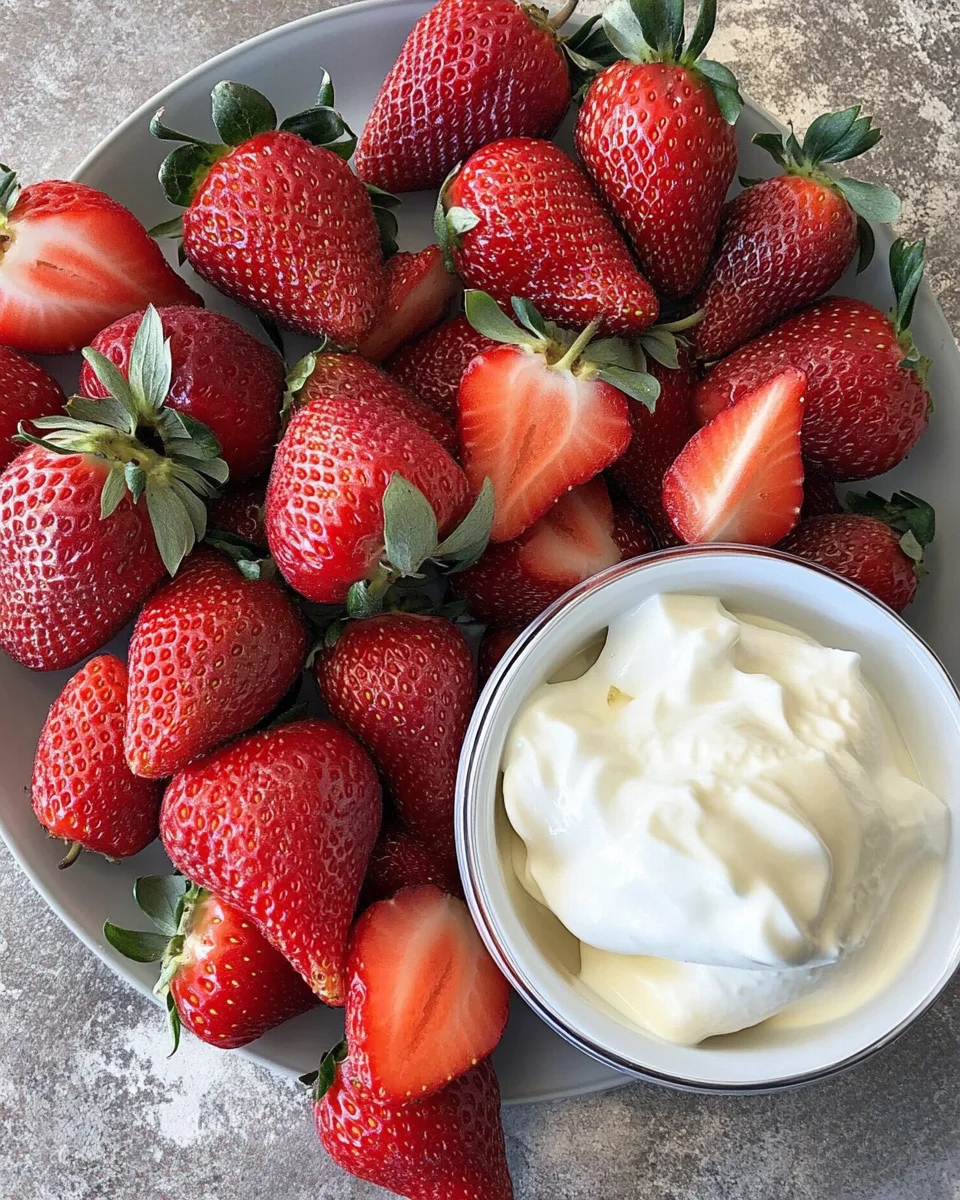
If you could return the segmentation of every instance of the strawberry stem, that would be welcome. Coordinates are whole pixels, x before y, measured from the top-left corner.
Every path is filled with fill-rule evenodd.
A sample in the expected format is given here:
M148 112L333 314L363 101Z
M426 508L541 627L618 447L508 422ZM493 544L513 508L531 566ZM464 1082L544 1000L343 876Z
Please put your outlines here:
M570 370L597 332L600 326L600 318L595 318L571 345L562 358L552 365L553 369L560 371L565 370Z
M75 863L79 857L82 851L82 847L79 841L75 841L69 844L67 852L58 864L58 870L65 870Z

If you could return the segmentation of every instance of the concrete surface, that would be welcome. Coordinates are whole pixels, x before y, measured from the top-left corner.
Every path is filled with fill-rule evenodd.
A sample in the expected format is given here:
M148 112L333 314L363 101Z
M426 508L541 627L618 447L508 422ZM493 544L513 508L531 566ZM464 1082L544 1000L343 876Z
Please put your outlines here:
M307 1104L298 1089L243 1061L186 1039L177 1057L169 1061L161 1016L82 947L44 906L4 850L0 849L0 1200L360 1200L385 1194L357 1183L329 1164L315 1142ZM637 1085L605 1096L511 1111L505 1120L518 1200L941 1200L960 1196L960 990L956 986L913 1031L867 1066L830 1084L775 1098L697 1098ZM751 96L801 126L823 109L862 101L884 127L886 138L862 169L894 185L907 201L902 230L928 237L932 282L955 329L960 325L960 224L956 199L960 186L958 97L960 46L960 6L956 0L724 0L713 53L732 67ZM0 158L17 165L27 179L67 172L122 117L181 72L247 37L313 10L309 0L0 0L5 35L0 42Z

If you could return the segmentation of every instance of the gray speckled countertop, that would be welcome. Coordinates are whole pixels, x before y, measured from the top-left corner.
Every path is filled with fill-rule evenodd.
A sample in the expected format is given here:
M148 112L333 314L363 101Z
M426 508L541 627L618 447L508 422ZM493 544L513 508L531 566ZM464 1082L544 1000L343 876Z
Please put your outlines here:
M348 1178L327 1162L315 1140L308 1106L298 1088L245 1061L187 1039L171 1060L159 1011L115 977L60 925L0 847L0 1200L359 1200L385 1194ZM504 1121L518 1200L895 1200L960 1198L960 986L955 986L917 1027L866 1066L836 1081L776 1098L698 1098L638 1084L601 1097L511 1110ZM712 52L731 65L752 97L802 127L821 111L861 100L884 128L885 139L868 164L906 198L903 232L928 236L931 281L954 328L960 327L959 116L960 3L944 0L724 0ZM4 31L0 44L0 158L15 164L27 179L65 173L126 114L182 72L249 36L315 10L307 0L2 0Z

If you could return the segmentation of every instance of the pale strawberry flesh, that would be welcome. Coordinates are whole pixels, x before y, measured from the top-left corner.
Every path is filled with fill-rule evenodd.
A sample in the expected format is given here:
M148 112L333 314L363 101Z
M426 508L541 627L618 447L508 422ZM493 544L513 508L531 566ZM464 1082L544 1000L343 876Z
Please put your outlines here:
M692 438L664 477L663 505L677 534L685 542L726 542L773 545L796 525L803 500L803 465L800 453L800 436L806 380L802 372L787 369L720 414Z
M456 277L446 270L440 248L434 244L416 253L400 252L388 260L384 272L386 283L386 301L381 317L371 333L357 348L361 356L374 363L382 362L401 347L439 322L457 290Z
M520 551L520 562L525 569L536 576L572 585L620 561L622 553L613 536L614 516L609 494L601 480L597 479L569 492L557 502L537 524L530 539L525 542Z
M364 913L353 930L348 961L349 984L346 1014L346 1032L357 1077L376 1099L400 1102L437 1091L491 1053L500 1040L508 1015L509 986L485 949L464 903L429 884L403 889L391 899L374 905Z

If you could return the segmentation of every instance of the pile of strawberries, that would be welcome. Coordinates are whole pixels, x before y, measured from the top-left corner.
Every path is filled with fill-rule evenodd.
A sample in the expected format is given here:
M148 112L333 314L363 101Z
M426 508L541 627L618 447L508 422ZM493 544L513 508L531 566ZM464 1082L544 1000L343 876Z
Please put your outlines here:
M819 117L804 135L758 134L780 171L725 200L737 168L738 84L727 68L703 57L716 12L705 0L689 39L675 0L619 0L568 37L559 32L576 0L556 15L509 0L441 0L414 26L358 140L337 111L327 75L313 108L280 121L269 100L246 85L224 80L212 93L216 142L174 132L158 112L151 132L176 143L159 171L165 196L184 211L152 232L179 240L181 264L257 315L274 346L203 305L132 214L89 186L52 180L19 190L13 171L0 170L0 647L31 670L78 669L52 706L37 747L31 801L42 825L68 843L64 867L84 849L119 860L160 837L176 873L139 879L135 894L154 931L104 927L110 944L137 961L161 963L158 985L176 1039L183 1025L212 1045L236 1048L317 1003L345 1007L346 1042L324 1056L314 1086L316 1125L325 1148L346 1169L414 1200L504 1200L511 1196L491 1055L507 1022L508 986L484 948L461 897L452 824L457 762L479 681L464 622L488 626L478 656L483 679L523 627L578 581L659 545L720 541L779 546L855 580L900 611L912 598L935 523L931 508L912 494L837 496L837 483L870 478L901 462L928 424L927 366L908 334L924 247L897 241L890 252L893 312L825 292L874 251L870 222L895 220L900 202L885 189L829 172L877 143L879 133L857 107ZM398 252L397 191L435 190L437 245ZM26 355L61 354L85 347L73 397ZM287 369L280 328L310 336L317 349ZM574 103L576 159L549 140ZM102 649L133 620L126 662Z

